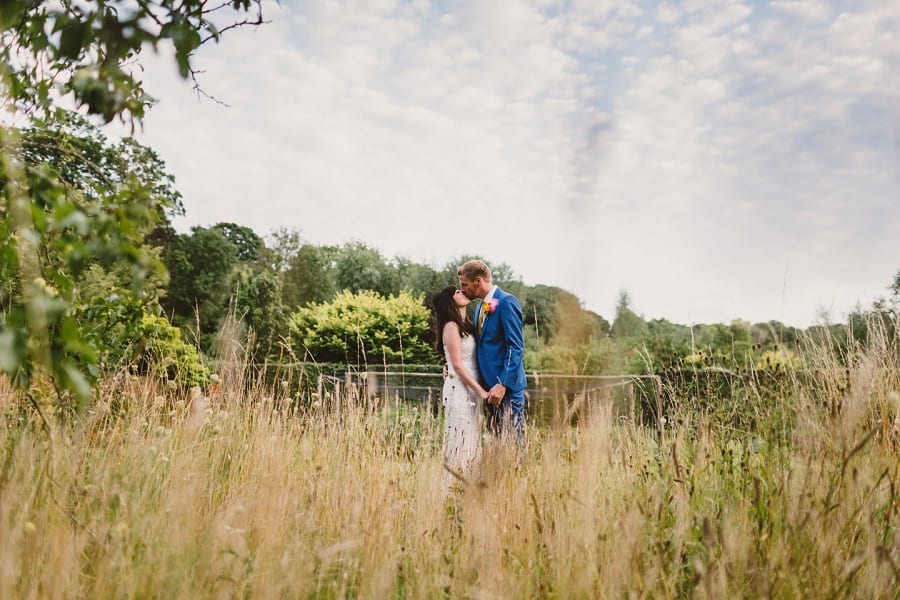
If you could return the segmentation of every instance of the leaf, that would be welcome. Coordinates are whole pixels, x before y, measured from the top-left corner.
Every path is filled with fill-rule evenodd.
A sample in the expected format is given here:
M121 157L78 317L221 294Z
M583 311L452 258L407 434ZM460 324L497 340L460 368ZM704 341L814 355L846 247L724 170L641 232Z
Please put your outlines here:
M89 400L91 392L91 387L88 381L80 371L73 364L63 364L60 379L64 387L74 394L83 402Z
M60 57L70 59L77 59L83 50L90 31L90 23L71 20L61 31L58 53Z
M64 300L48 295L42 291L37 291L27 306L26 309L28 313L30 322L36 324L38 329L42 328L54 323L64 315L68 309L68 305Z
M78 210L74 210L61 219L57 220L54 229L61 230L71 227L80 235L86 235L89 230L89 224L88 219L84 212Z
M4 331L0 333L0 369L12 376L19 368L24 357L21 352L18 351L15 336L12 331Z

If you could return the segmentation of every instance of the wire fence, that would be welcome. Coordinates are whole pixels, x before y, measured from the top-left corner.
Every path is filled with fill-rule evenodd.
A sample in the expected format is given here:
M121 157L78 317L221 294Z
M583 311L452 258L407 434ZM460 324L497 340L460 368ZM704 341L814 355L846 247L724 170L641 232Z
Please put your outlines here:
M340 412L342 403L364 404L372 408L401 403L420 405L435 413L440 410L444 380L441 365L387 365L381 369L362 369L343 364L297 363L236 364L221 362L216 365L225 388L228 380L266 382L293 403L314 403ZM646 421L649 415L659 414L662 389L660 378L654 375L574 375L529 373L527 377L526 402L526 417L536 424L574 424L598 409L611 411L614 417Z

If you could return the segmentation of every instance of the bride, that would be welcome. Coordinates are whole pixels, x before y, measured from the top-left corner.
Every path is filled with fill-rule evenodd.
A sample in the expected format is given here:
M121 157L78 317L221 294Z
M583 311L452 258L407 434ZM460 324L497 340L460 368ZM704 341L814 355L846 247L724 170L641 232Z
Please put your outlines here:
M462 291L451 285L438 292L432 300L435 347L445 357L447 364L447 376L444 381L442 400L444 408L443 457L445 468L441 479L445 491L456 481L456 475L465 476L472 474L481 456L481 441L483 401L489 394L479 383L479 373L477 364L474 325L467 317L466 308L470 300Z

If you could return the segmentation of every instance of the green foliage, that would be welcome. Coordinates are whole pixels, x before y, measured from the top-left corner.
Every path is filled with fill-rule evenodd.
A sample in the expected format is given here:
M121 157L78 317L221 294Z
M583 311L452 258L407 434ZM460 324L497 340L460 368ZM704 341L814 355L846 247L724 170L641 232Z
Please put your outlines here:
M17 116L44 118L22 132L0 126L0 275L4 284L0 293L0 367L20 389L31 391L34 381L50 380L59 398L69 392L85 403L97 378L100 356L111 347L104 346L103 327L90 317L103 312L103 307L78 305L83 275L91 265L105 269L124 264L132 271L128 293L140 303L153 301L141 293L143 283L159 265L143 246L144 235L181 209L179 197L156 154L130 139L113 148L82 120L62 110L56 102L73 103L108 122L117 117L126 122L140 120L150 99L130 71L140 50L171 42L182 77L194 74L190 62L192 52L208 39L218 40L221 30L209 19L212 12L227 7L242 13L260 5L254 0L233 0L211 7L204 0L156 1L43 2L34 0L7 0L0 7L0 103ZM120 308L117 300L128 296L114 292L107 295L113 312L135 325L130 299ZM256 20L245 20L230 26L263 22L258 11Z
M210 374L208 369L203 365L199 351L193 346L183 340L180 330L161 316L145 313L140 320L140 325L133 340L133 354L137 359L140 371L174 382L179 388L185 389L195 386L205 386L209 381Z
M333 302L314 305L298 309L291 318L291 334L295 355L302 356L308 352L317 362L341 362L358 365L403 364L436 364L439 360L429 340L429 312L422 300L404 291L395 296L385 297L373 291L363 291L356 294L346 291L337 295Z
M894 276L893 280L891 284L888 288L891 294L890 299L890 303L896 308L900 307L900 269Z
M329 273L329 254L332 249L319 247L304 243L287 262L287 267L282 276L283 280L282 295L284 305L290 310L306 305L328 301L333 297L335 292L334 285Z
M286 338L287 326L287 319L282 300L281 281L273 271L265 270L256 273L245 264L232 278L235 291L233 303L235 312L240 315L243 321L251 330L255 344L264 354L276 354L280 343Z
M448 285L458 285L458 279L454 273L451 277L445 272L440 272L428 265L417 263L405 258L399 258L395 262L400 289L405 290L416 296L429 296Z
M264 245L262 238L255 233L252 229L232 223L217 223L212 227L221 232L225 238L235 246L236 250L236 259L242 262L254 262L258 260Z
M755 344L767 346L775 344L781 344L792 345L796 343L800 335L800 331L794 327L788 326L778 321L772 320L764 323L756 323L751 326L751 341Z
M99 354L106 348L94 333L95 325L80 318L87 313L77 304L88 267L126 270L127 289L116 295L139 294L146 279L159 271L161 265L142 249L143 235L158 223L177 197L154 192L155 181L143 182L135 172L118 171L105 188L89 177L78 177L78 170L56 162L67 173L68 181L62 180L51 157L41 164L31 161L62 154L52 150L53 140L85 141L69 132L49 130L43 125L24 134L31 150L23 151L22 137L16 131L0 127L0 231L4 234L0 240L0 275L5 283L0 299L3 321L0 336L0 366L22 389L28 389L36 378L50 377L57 384L57 391L70 390L84 403L97 376ZM39 155L30 144L36 137L44 140L45 150ZM109 148L85 143L72 145L109 152Z
M608 373L622 373L624 368L623 360L625 355L625 351L621 344L615 340L608 337L604 337L590 342L571 345L550 345L537 348L532 347L526 349L525 358L525 366L527 371L532 372L551 373L577 375L592 375Z
M192 228L190 234L177 234L172 230L155 232L154 242L165 241L162 251L162 258L170 276L167 296L160 301L163 307L177 325L190 329L203 340L203 348L208 348L212 338L227 310L231 292L230 277L237 262L238 249L218 227L206 228L197 226Z
M674 365L682 365L685 357L690 355L690 344L685 340L662 335L650 336L644 341L640 352L633 353L626 372L637 374L656 374Z
M395 294L399 289L399 284L396 272L377 249L371 248L360 242L354 242L343 245L337 252L334 258L334 281L336 289L353 293L364 291L372 291L385 296Z
M263 240L250 229L230 223L219 223L208 228L194 226L188 234L179 234L170 228L161 228L154 232L153 243L157 244L170 275L168 290L161 303L174 322L199 340L203 350L211 351L217 333L227 315L233 314L252 330L253 346L248 351L277 352L278 345L286 332L286 313L283 303L284 273L277 273L273 267L275 253L265 247Z
M542 343L549 343L557 327L557 312L555 308L556 299L560 289L552 286L542 285L537 285L529 288L520 301L522 305L523 319L526 325L531 325L536 331Z
M77 113L58 111L56 118L50 121L35 121L21 132L21 156L27 164L47 164L70 189L77 189L85 201L103 203L112 191L126 184L130 177L137 178L151 199L150 209L156 212L158 221L167 222L169 217L184 214L181 195L174 187L174 177L166 172L164 163L153 150L127 136L114 144L110 143L102 131Z
M615 318L612 327L612 335L617 338L626 339L639 339L645 335L648 330L647 325L643 319L632 310L630 306L631 302L628 292L623 290L620 293L617 304Z
M712 339L708 349L723 363L730 367L741 367L746 366L751 343L750 323L734 319L730 325L716 324L712 326Z
M559 291L552 305L553 311L552 325L553 343L557 345L570 346L589 344L593 340L597 340L606 337L608 330L608 323L593 312L584 310L579 299L572 293L564 291Z
M106 123L119 116L124 121L142 118L151 100L132 70L135 58L146 48L169 44L174 50L174 58L182 78L195 75L191 62L192 53L207 40L219 40L223 26L212 21L212 13L224 5L240 13L246 13L256 6L257 16L232 25L263 23L258 0L229 0L211 5L204 0L144 0L137 2L122 0L106 0L95 2L43 2L35 0L5 0L0 7L0 87L19 113L49 115L54 113L56 96L67 97L92 115L100 115Z

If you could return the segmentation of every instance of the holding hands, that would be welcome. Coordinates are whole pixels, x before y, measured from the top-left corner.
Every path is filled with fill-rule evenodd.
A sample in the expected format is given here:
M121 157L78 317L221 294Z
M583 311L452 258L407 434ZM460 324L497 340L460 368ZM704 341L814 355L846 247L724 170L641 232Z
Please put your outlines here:
M506 393L507 389L505 386L498 382L490 390L485 398L488 404L492 406L499 406Z

